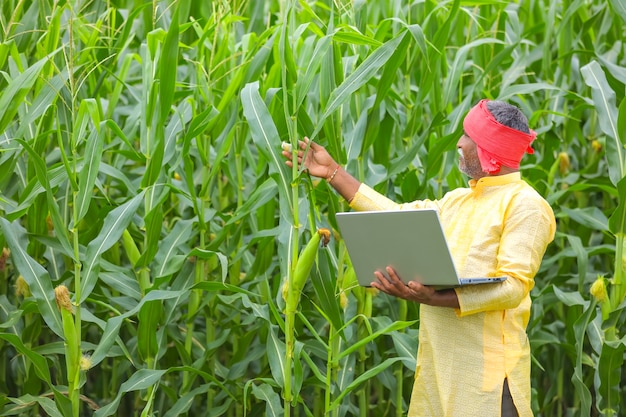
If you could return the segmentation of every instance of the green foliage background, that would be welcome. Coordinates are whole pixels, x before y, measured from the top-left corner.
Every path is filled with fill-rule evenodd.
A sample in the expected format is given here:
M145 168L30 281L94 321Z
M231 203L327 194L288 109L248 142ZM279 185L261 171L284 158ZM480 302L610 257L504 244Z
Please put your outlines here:
M348 207L328 186L284 165L280 145L307 135L322 144L354 175L397 201L436 197L467 182L456 167L455 145L464 113L481 98L503 99L521 107L540 136L522 168L524 177L553 205L559 228L537 278L529 333L533 355L533 408L538 416L622 415L626 411L624 233L626 229L626 100L626 8L622 0L417 1L197 1L117 0L97 1L3 0L0 6L0 267L0 415L207 415L245 416L267 415L400 416L406 410L412 383L419 322L418 307L353 286L354 276L333 216ZM329 245L300 255L300 251L322 226L334 231ZM54 287L66 285L72 295L73 314L62 313L55 303Z

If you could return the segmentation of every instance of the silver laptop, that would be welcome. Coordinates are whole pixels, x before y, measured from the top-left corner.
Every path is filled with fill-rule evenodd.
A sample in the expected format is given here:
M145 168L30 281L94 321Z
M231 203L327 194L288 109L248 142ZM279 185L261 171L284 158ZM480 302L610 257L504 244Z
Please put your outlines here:
M376 280L374 270L385 271L386 266L392 266L403 281L415 280L427 285L444 288L472 284L490 283L503 281L507 277L459 277L455 268L437 212L431 209L421 209L419 210L377 211L345 212L337 213L336 218L359 284L363 286L370 286L371 282Z

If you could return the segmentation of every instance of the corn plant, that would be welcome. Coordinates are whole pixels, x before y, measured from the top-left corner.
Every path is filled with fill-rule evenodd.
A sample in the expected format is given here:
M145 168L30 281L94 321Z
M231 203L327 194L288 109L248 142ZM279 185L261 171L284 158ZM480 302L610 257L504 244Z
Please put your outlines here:
M4 0L0 8L0 415L103 416L115 415L334 416L403 416L410 400L418 341L419 307L358 286L334 214L350 209L325 181L312 178L299 167L288 168L281 154L283 141L293 148L304 135L325 146L337 161L359 179L397 201L439 197L467 182L456 166L455 147L464 113L481 98L502 99L521 107L538 134L534 153L523 161L522 174L551 204L557 217L557 236L547 253L532 292L533 308L528 330L533 357L533 410L537 416L619 416L626 408L624 357L626 350L626 283L624 259L626 212L626 100L625 8L622 0L524 0L318 1L182 0L128 1ZM322 228L329 231L328 243L320 245Z

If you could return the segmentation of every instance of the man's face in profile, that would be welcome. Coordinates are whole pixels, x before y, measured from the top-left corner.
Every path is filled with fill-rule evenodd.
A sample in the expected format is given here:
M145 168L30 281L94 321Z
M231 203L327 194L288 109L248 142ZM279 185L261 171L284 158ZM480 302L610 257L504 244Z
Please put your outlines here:
M478 156L475 142L468 136L464 133L458 141L457 146L459 153L459 170L473 179L478 179L487 175L482 169Z

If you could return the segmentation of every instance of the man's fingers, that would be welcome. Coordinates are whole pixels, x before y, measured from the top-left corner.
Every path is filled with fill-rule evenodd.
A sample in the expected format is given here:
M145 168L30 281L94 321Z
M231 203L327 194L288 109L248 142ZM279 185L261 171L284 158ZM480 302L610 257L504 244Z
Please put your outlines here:
M388 281L384 275L379 271L375 271L374 274L380 283L383 284L387 283Z
M387 272L389 276L389 277L388 281L395 286L399 288L404 288L406 285L400 278L392 267L389 266L385 268Z
M377 270L374 274L378 280L378 281L374 283L376 284L378 288L376 289L379 289L387 293L389 293L390 290L393 286L391 282L389 280L384 274Z
M410 281L407 285L400 279L394 269L388 266L385 272L381 271L375 271L374 274L377 280L372 282L371 286L387 294L404 299L422 303L427 302L430 297L431 289L422 285L418 282Z
M322 148L318 143L311 141L310 141L308 137L304 137L303 140L304 141L300 141L300 145L301 149L305 149L308 145L312 150L316 151Z
M399 279L394 269L388 266L387 268L386 266L386 270L390 277L393 281L399 281Z
M407 298L407 288L395 275L395 279L391 277L386 276L383 271L375 271L374 274L378 281L374 281L371 285L375 288L390 295L397 297L403 298Z

